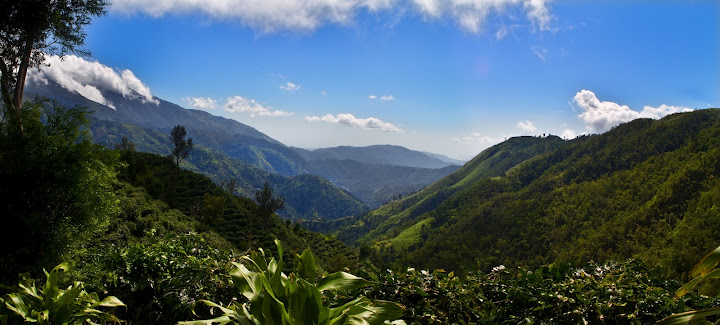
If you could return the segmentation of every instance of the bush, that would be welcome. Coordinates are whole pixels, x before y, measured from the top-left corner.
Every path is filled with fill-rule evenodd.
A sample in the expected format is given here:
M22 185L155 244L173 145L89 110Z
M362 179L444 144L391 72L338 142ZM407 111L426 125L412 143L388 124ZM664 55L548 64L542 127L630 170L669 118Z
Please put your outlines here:
M65 289L60 289L57 284L60 272L68 269L67 263L62 263L49 272L45 271L46 281L42 289L37 288L34 280L30 278L28 274L22 274L16 292L8 294L4 298L0 298L0 323L5 324L31 323L46 324L79 324L87 322L93 324L98 323L121 322L115 315L100 310L101 307L112 308L126 305L114 296L109 296L101 300L96 292L89 293L85 291L83 283L76 282Z

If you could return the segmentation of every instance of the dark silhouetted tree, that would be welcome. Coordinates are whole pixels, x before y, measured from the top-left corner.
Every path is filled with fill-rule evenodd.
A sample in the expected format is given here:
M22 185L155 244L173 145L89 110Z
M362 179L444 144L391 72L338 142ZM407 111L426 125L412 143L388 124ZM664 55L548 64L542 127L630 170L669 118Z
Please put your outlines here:
M191 137L186 142L185 137L187 133L184 126L178 125L172 128L171 135L171 139L174 146L172 154L174 157L177 166L179 166L179 163L189 155L194 146Z
M124 135L120 143L115 144L115 149L118 150L126 152L134 152L135 150L135 144L126 137Z
M265 182L263 189L256 192L255 195L255 199L258 205L259 205L259 209L263 217L267 218L271 215L276 211L284 207L284 199L281 197L275 194L267 182Z
M70 53L85 55L89 53L78 48L84 45L85 33L82 28L91 22L91 18L105 14L105 9L108 4L106 0L33 0L11 1L3 0L0 4L0 92L6 109L13 111L18 111L22 108L23 93L28 69L39 66L45 59L46 55L64 55Z

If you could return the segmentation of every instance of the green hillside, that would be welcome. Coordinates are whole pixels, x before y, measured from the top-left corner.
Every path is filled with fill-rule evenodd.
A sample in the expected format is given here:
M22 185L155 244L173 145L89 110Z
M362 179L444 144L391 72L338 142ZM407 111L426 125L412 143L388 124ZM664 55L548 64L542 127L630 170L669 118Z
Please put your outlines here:
M138 187L142 187L154 199L160 200L170 207L198 220L200 224L213 229L238 248L264 247L273 251L275 238L281 239L291 249L299 249L312 246L324 262L337 254L350 258L354 255L353 251L335 240L323 235L309 232L289 222L285 222L273 215L267 218L260 215L256 203L247 198L231 195L202 174L177 168L170 159L152 154L126 151L121 154L121 159L128 167L120 172L120 179ZM221 202L219 212L215 215L211 212L214 202L207 198L219 198ZM341 250L339 254L336 248L329 249L330 246L338 246Z
M393 237L404 229L419 223L425 218L425 213L433 209L443 201L477 181L491 177L503 175L507 170L528 159L555 149L565 144L563 140L557 137L552 136L547 138L525 137L512 138L486 150L454 172L430 185L415 194L391 202L367 214L357 218L347 218L334 221L309 223L308 228L333 234L345 242L351 244L359 244L375 239L389 236ZM419 229L416 225L413 229Z
M465 167L413 197L385 206L366 217L372 229L361 242L371 243L376 261L431 268L460 269L486 269L501 264L508 266L520 265L531 267L558 261L584 262L639 258L652 265L658 263L668 268L672 275L680 276L690 269L690 261L698 260L717 243L705 239L720 235L720 122L720 109L709 109L669 116L661 120L642 119L623 124L604 134L584 137L565 143L557 143L556 149L513 166L505 164L506 174L495 176L478 167L501 148L524 139L513 139L484 152ZM432 195L420 195L436 187L450 189L447 195L440 190ZM418 207L425 201L429 202L423 210ZM373 224L379 218L382 222Z
M326 218L330 219L360 214L368 209L359 200L320 177L308 175L283 176L269 172L246 163L237 158L230 157L217 150L207 147L200 142L181 165L185 169L203 174L219 184L226 183L233 179L236 183L236 194L252 198L255 192L263 187L264 182L268 182L286 200L286 208L277 212L283 217L295 220L303 219ZM93 120L91 126L94 141L107 146L113 146L121 142L122 137L126 137L134 144L137 151L154 153L164 155L171 151L171 142L168 135L158 131L141 128L130 124ZM192 133L187 137L193 137Z

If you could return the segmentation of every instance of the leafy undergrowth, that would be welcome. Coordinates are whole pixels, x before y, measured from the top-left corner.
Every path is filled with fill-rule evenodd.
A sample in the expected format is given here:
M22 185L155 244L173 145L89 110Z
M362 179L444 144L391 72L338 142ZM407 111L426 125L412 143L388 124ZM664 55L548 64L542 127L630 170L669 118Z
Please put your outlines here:
M638 261L630 260L622 263L588 264L581 267L573 267L567 264L553 264L533 270L497 267L488 273L476 272L463 277L440 270L430 272L422 270L392 271L370 267L358 274L377 283L371 288L348 293L349 297L362 294L371 299L382 299L397 302L407 307L403 319L409 324L620 324L652 324L671 314L694 309L703 309L720 305L720 300L691 293L678 299L674 298L674 293L680 286L677 281L663 279L658 270L650 269Z

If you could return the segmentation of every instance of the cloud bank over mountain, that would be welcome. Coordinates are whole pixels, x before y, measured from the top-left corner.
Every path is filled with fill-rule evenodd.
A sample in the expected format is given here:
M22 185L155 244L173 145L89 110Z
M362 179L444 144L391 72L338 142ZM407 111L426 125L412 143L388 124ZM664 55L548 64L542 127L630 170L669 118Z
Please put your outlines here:
M658 107L644 106L643 110L638 112L630 109L627 105L621 105L615 102L599 100L595 94L591 91L583 89L574 96L573 103L582 111L578 116L585 124L588 130L594 133L602 133L620 124L639 118L648 118L659 119L665 116L675 113L692 111L694 109L676 106L669 106L664 104Z
M44 64L28 72L30 82L37 82L46 84L50 81L55 82L64 88L77 93L95 102L114 108L116 107L103 95L102 91L114 91L129 99L134 99L159 104L159 100L153 97L150 89L128 69L123 70L113 69L98 62L71 55L61 57L54 55L46 57Z

